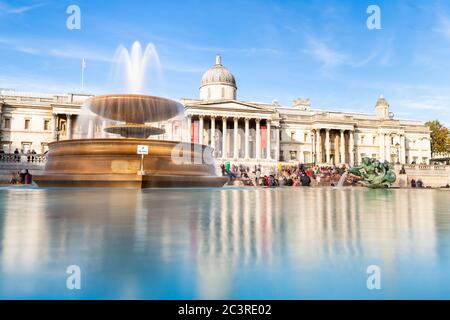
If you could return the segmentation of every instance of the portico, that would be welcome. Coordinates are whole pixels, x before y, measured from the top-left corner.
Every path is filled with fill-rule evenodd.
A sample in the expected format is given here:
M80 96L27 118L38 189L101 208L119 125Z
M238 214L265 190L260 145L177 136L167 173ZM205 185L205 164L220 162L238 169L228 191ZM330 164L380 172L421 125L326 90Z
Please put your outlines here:
M277 154L276 150L279 148L279 139L276 139L276 133L279 129L276 123L272 125L272 119L268 118L267 115L261 114L257 117L250 113L233 113L231 112L226 115L224 113L206 114L196 114L194 112L187 114L186 123L189 132L184 141L203 144L211 146L214 150L215 157L220 160L226 160L241 161L246 160L275 162Z
M344 128L325 126L315 126L311 131L311 135L315 141L312 143L313 149L312 151L313 155L314 163L321 164L330 164L338 165L354 163L354 155L355 151L354 140L354 127Z

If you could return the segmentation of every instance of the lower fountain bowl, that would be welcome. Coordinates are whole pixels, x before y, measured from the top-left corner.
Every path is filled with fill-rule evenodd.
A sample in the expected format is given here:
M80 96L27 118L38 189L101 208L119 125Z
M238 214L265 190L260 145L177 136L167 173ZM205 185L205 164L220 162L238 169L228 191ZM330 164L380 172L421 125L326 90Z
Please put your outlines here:
M195 144L158 140L136 139L85 139L55 142L50 144L44 174L32 177L39 187L108 187L131 188L204 187L221 187L226 183L227 178L215 175L215 165L210 161L204 162L205 155L212 154L212 149L207 146ZM149 155L144 156L143 167L145 173L141 173L141 156L137 154L137 145L147 145L149 149Z

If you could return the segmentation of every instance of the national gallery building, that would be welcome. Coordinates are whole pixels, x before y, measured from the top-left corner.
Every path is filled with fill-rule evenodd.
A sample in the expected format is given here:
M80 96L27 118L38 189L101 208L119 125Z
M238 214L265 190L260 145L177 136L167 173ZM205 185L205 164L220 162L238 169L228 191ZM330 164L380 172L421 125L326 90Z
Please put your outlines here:
M237 100L237 83L232 73L222 65L221 59L218 55L214 64L201 78L199 99L179 99L185 106L184 118L175 119L155 125L167 131L156 139L194 142L212 146L218 162L227 161L237 164L253 165L258 164L264 167L273 167L278 163L355 164L360 162L363 157L370 157L402 164L421 163L428 164L431 156L430 131L422 122L396 119L389 109L389 104L385 98L381 97L376 102L372 114L353 113L319 110L312 108L309 100L298 99L294 101L292 106L282 106L275 101L268 103L246 102ZM85 116L81 104L91 96L84 94L70 94L52 95L35 93L29 94L6 90L0 90L0 151L11 154L17 149L25 154L33 150L40 155L46 151L50 142L59 140L72 139L114 137L101 130L109 124L102 118Z

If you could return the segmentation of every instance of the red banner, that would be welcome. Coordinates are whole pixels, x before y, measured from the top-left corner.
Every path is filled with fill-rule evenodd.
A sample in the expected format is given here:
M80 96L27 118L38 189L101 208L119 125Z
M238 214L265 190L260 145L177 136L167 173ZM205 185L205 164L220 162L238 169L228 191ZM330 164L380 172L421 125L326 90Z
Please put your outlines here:
M199 136L198 134L199 130L199 126L198 122L194 122L192 123L191 132L191 142L194 143L198 143L199 141Z
M260 127L261 143L261 149L265 149L267 146L267 128L266 126L262 126Z

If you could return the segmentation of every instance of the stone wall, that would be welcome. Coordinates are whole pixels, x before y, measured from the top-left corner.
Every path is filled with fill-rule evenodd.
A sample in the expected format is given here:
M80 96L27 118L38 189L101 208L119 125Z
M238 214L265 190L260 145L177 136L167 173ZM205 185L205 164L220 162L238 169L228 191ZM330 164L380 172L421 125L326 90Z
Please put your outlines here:
M401 175L399 174L402 167L401 165L396 165L396 171L398 178L397 185L401 187L410 186L411 180L422 180L424 187L431 187L436 188L443 187L450 184L450 166L438 165L405 165L404 167L407 175Z
M0 163L0 184L9 183L11 176L14 172L16 172L20 171L27 168L32 175L37 175L41 174L44 168L44 164L42 163L35 164L24 162L18 162L16 163Z

